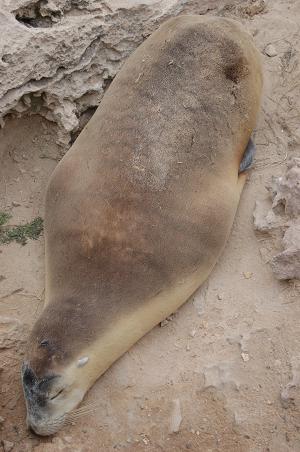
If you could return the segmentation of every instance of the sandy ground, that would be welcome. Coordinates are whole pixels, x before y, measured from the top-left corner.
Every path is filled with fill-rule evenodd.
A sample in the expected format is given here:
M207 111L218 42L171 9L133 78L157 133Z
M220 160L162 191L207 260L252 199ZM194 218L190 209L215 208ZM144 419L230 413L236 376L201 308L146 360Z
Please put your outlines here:
M239 16L254 35L264 63L265 87L263 106L255 137L257 148L256 161L244 191L231 236L223 255L209 279L193 298L186 303L164 327L157 327L120 359L92 388L84 403L97 402L94 413L85 416L53 437L41 439L26 430L24 405L19 372L26 336L42 307L44 282L44 259L43 237L24 246L14 243L0 247L0 435L4 450L45 452L66 451L174 451L271 452L300 451L300 399L297 388L300 381L300 300L299 282L277 282L266 262L266 256L275 254L277 245L269 236L254 233L252 217L255 201L266 196L265 186L272 176L283 174L288 157L300 155L300 90L299 86L300 4L297 0L269 1L265 11L244 20L241 10L234 7L227 9L228 14ZM55 144L57 131L54 125L37 116L10 119L0 134L1 178L0 209L12 212L11 224L17 224L43 214L43 200L46 183L61 154L61 149ZM179 433L170 433L170 424L175 400L180 405L182 420ZM276 55L269 57L262 52L270 42Z

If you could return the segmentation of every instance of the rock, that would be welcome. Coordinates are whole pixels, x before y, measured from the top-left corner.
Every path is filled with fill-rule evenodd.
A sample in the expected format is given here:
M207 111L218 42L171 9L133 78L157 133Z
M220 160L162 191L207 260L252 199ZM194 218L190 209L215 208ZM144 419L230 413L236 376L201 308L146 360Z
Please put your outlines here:
M239 390L240 384L232 373L231 365L225 362L223 363L219 363L215 365L210 366L206 366L203 368L204 382L204 388L213 388L218 389L223 391L225 388L229 387L235 390Z
M10 399L6 406L6 408L11 409L9 410L13 410L15 409L17 404L17 400L13 398L11 399Z
M272 57L277 56L278 52L277 54L276 48L271 44L269 44L265 47L264 51L265 55L270 56L268 57Z
M0 427L5 421L5 420L1 415L0 418Z
M205 281L195 295L193 300L193 304L195 307L197 311L199 316L202 316L205 311L207 298L209 287L209 281Z
M271 261L271 266L274 273L276 277L280 280L300 279L300 249L295 250L291 249L288 249L275 256ZM300 234L299 239L300 241Z
M13 207L17 207L21 206L21 204L17 202L13 201L12 204Z
M163 0L131 1L118 0L107 2L96 0L54 0L50 1L30 0L5 0L1 6L0 24L2 35L0 46L0 71L1 77L0 100L0 120L10 113L19 116L29 111L40 114L49 120L57 123L63 131L72 132L80 127L80 116L85 112L98 106L106 88L112 80L126 59L135 48L164 21L183 12L188 13L193 11L193 0ZM200 5L205 10L223 6L227 0L203 0ZM66 137L58 136L58 142L64 143Z
M287 409L296 405L299 409L300 403L299 389L300 383L300 361L299 356L291 358L292 375L292 379L282 390L280 394L280 400L283 408Z
M272 208L275 209L281 205L284 207L284 211L286 215L290 218L296 218L300 216L300 158L295 157L288 162L287 166L287 170L285 175L281 177L273 178L271 184L268 188L271 193L273 200Z
M269 232L274 229L283 226L286 220L279 215L276 215L272 209L272 202L268 199L264 200L257 200L255 204L255 208L253 213L254 221L254 225L255 229L261 232Z
M2 441L3 451L6 452L10 452L14 447L14 443L9 441L3 440Z
M248 362L250 358L248 354L246 353L241 353L241 356L244 362Z
M251 336L252 335L248 333L244 333L242 334L237 334L231 335L226 338L227 342L231 345L239 345L241 350L241 352L246 353L248 352L248 342Z
M171 433L175 433L179 432L180 427L182 420L181 409L180 404L180 400L178 399L174 399L172 402L172 411L170 421L170 431Z
M219 11L219 15L230 16L235 15L239 18L243 17L244 18L251 18L255 16L264 12L266 8L265 0L244 0L241 2L236 2L239 4L235 5L233 1L228 3Z
M271 267L276 277L281 280L300 279L300 158L293 158L288 162L286 174L284 176L273 178L268 188L270 199L263 202L257 201L253 216L255 229L261 232L268 232L274 237L278 236L283 250L269 259Z
M282 404L283 408L287 409L292 406L293 406L294 402L294 398L292 395L291 391L292 389L296 389L294 385L289 384L281 391L280 396L281 406Z

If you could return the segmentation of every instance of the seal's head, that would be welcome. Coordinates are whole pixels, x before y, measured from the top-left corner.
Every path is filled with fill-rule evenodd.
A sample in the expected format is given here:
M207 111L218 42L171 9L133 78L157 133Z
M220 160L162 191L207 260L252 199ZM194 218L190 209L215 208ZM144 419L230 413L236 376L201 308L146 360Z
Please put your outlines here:
M59 322L59 318L47 306L31 334L21 372L23 388L27 410L27 426L40 435L50 435L56 433L70 418L70 413L80 403L91 384L90 379L90 360L88 356L76 352L76 338L71 334L68 325L73 323L71 318L66 317ZM54 329L53 320L56 324Z

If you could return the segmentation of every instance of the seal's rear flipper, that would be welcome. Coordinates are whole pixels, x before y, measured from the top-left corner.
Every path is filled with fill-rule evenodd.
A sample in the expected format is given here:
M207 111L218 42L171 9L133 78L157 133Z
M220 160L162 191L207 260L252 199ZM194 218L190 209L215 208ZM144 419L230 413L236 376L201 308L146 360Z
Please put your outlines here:
M249 140L246 148L241 162L239 168L239 173L241 173L247 170L251 167L255 153L256 150L255 145L251 137Z

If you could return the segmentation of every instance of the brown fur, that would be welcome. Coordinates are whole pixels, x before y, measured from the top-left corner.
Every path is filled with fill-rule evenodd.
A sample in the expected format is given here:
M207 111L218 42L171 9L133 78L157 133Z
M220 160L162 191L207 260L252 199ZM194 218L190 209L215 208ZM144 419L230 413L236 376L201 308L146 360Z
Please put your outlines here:
M117 321L140 307L161 292L165 292L196 271L206 275L212 269L224 246L232 225L244 177L238 177L239 164L255 123L259 106L262 80L259 57L250 37L235 23L227 19L195 16L182 16L168 21L140 46L128 60L111 85L97 111L52 175L47 193L45 226L46 242L46 306L32 333L27 358L37 375L41 377L52 369L62 367L109 330L113 330ZM45 339L49 342L44 347L39 344Z

